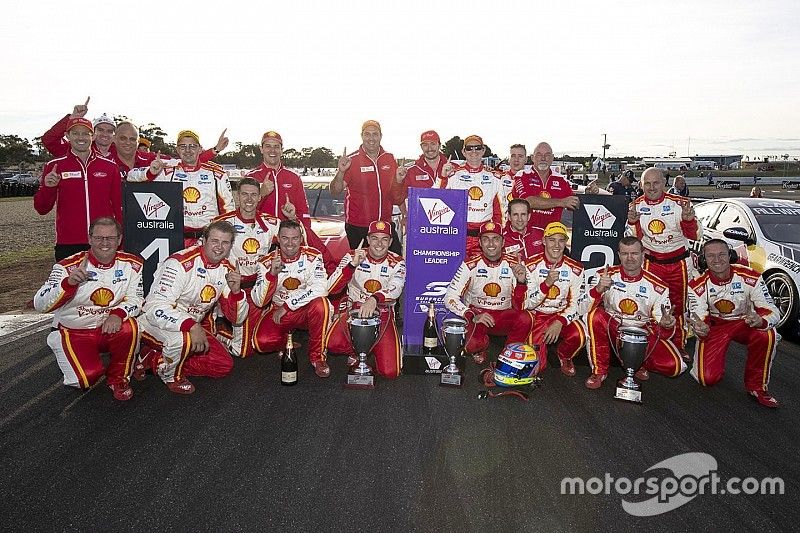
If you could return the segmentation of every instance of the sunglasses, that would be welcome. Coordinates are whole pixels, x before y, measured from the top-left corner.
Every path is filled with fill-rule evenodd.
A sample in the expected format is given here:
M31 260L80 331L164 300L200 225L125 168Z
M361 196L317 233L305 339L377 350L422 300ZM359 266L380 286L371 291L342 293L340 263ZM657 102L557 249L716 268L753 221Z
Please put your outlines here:
M484 145L470 145L464 147L464 151L480 151L484 150Z

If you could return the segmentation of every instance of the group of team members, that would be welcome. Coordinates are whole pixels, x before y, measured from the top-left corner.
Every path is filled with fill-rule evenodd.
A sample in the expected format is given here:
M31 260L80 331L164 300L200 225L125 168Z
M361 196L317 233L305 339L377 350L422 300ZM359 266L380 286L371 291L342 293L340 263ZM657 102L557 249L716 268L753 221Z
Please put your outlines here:
M745 389L764 406L779 405L767 390L779 316L757 271L731 263L725 242L709 241L701 253L709 269L698 277L688 257L687 238L699 240L701 231L689 201L665 192L665 178L658 169L647 169L641 179L643 195L629 204L628 235L619 244L621 265L603 268L583 294L584 267L566 254L568 230L560 221L563 208L576 209L580 203L566 178L552 172L553 150L546 142L535 146L530 171L524 166L528 155L523 145L511 146L510 169L502 174L483 166L485 144L477 134L463 140L464 165L445 160L437 132L430 130L420 136L421 157L409 168L398 166L394 156L383 150L380 123L370 120L362 124L362 144L356 152L342 155L330 187L332 194L345 194L345 229L351 250L337 264L312 229L300 177L281 165L282 138L272 130L261 136L263 164L240 181L236 205L224 170L209 160L228 144L224 132L214 149L201 152L199 137L187 129L177 136L178 161L130 147L138 133L128 121L101 135L105 115L93 123L85 119L86 105L77 107L48 133L51 144L60 131L58 157L45 166L35 208L44 213L57 206L56 266L34 301L37 310L55 312L54 330L48 338L69 386L91 387L103 373L100 350L112 352L106 380L116 399L131 399L130 375L141 378L148 369L159 375L173 392L188 394L195 389L185 376L227 376L235 357L280 350L292 329L309 330L308 358L318 377L329 377L328 352L348 355L355 362L346 322L351 313L381 318L380 337L374 350L378 375L395 379L401 372L402 354L392 306L404 289L405 267L392 217L392 205L404 206L409 187L437 187L467 191L467 256L447 289L445 307L469 322L467 350L478 364L485 364L490 332L542 347L555 344L563 375L575 376L574 356L586 345L592 371L585 386L596 390L605 380L619 326L634 325L648 329L651 354L636 375L647 380L649 370L675 377L687 369L685 313L697 337L692 374L704 386L721 380L729 340L748 344ZM140 258L117 250L122 241L119 184L121 180L181 181L184 189L185 248L160 265L146 301L142 292ZM216 315L226 317L233 331L217 330ZM85 218L88 238L79 235Z

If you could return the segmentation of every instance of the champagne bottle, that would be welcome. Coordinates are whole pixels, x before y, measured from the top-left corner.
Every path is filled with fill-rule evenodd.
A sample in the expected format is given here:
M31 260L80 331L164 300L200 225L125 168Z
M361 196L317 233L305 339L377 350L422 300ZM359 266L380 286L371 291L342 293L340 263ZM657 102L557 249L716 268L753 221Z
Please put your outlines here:
M423 335L423 347L422 349L423 355L433 355L437 352L438 344L439 344L436 326L435 309L435 304L431 302L428 307L428 315L424 326Z
M296 354L294 351L291 332L289 333L287 339L286 347L281 356L281 384L287 386L292 386L297 384L297 380L298 364Z

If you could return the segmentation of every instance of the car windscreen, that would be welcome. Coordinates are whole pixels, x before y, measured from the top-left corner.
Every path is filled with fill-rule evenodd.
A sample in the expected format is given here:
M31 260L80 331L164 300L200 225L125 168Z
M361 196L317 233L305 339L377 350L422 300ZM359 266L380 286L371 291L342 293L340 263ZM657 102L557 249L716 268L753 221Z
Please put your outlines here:
M309 212L311 216L330 216L335 217L344 215L343 200L331 196L327 183L305 183L304 187L309 207Z
M781 243L800 244L800 205L795 206L793 205L771 203L766 202L762 205L751 207L752 211L756 218L764 234L769 239Z

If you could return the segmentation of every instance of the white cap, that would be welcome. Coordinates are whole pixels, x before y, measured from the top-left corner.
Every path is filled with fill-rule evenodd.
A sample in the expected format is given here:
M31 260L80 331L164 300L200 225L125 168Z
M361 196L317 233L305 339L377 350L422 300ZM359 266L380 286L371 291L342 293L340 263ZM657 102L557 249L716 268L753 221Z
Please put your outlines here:
M116 125L112 118L107 115L108 114L103 113L100 117L94 119L93 122L93 126L96 128L99 124L106 123L111 125L116 128Z

